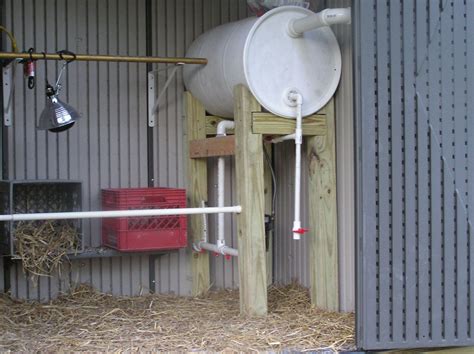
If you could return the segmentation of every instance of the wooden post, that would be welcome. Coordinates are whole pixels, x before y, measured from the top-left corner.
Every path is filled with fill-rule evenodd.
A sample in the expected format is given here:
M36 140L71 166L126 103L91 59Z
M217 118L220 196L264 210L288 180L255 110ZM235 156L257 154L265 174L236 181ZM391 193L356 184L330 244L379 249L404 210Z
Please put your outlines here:
M187 157L187 174L188 178L187 199L188 207L200 207L202 201L207 202L208 198L207 183L207 158L201 158L191 159L189 156L189 142L193 140L206 138L206 117L204 108L200 102L192 96L189 92L185 92L184 96L187 136L188 145L185 150ZM208 252L202 253L193 252L191 252L192 290L192 296L198 296L208 291L210 287L209 256ZM188 235L191 243L201 240L203 229L203 220L202 215L188 215Z
M269 162L264 155L264 184L265 206L265 215L272 215L273 187L273 182L270 164L272 163L272 143L265 143L264 148L268 156ZM270 231L266 242L268 245L268 249L266 249L266 259L267 281L267 286L272 285L273 271L273 251L272 247L274 231Z
M236 171L238 203L242 206L242 212L237 217L238 250L240 305L240 311L242 315L256 316L267 315L267 289L264 220L264 188L263 147L262 134L252 134L252 111L260 111L260 106L248 90L243 85L239 85L234 88L234 111L236 150Z
M309 194L309 227L310 231L307 236L310 240L310 252L309 257L310 265L311 298L313 304L320 308L336 311L339 309L338 272L338 250L336 180L335 126L334 109L334 101L332 100L326 105L327 131L325 136L316 136L306 139L306 148L309 170L308 190Z

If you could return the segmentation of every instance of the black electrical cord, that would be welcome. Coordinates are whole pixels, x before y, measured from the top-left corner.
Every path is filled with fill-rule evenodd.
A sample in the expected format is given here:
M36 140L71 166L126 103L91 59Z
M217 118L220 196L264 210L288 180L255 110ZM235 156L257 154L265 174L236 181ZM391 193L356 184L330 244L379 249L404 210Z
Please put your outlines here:
M272 211L271 209L272 218L275 214L276 192L276 176L273 168L272 163L267 150L264 143L263 148L265 159L271 171L272 179Z
M66 62L66 64L68 64L76 60L76 54L68 50L61 50L56 53L60 56L61 60L62 60ZM70 56L74 56L73 57L72 59L66 59L62 56L65 54Z

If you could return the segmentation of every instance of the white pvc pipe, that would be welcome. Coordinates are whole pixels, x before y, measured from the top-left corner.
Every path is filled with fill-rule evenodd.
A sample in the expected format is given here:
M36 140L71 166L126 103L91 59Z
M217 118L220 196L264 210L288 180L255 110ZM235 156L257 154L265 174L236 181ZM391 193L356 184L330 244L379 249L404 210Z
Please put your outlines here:
M296 116L295 143L295 197L293 232L293 240L299 240L302 232L301 226L300 215L300 207L301 175L301 156L302 134L302 98L301 94L295 93L297 94L291 94L291 98L293 98L296 102L296 109L297 113Z
M225 190L224 192L225 176L225 161L224 157L218 157L218 180L217 193L218 197L217 206L223 206L224 204ZM217 245L221 245L225 244L225 235L224 231L225 219L225 213L218 213L217 241Z
M271 141L273 143L279 143L284 141L294 139L295 141L295 181L294 204L294 219L292 231L293 231L293 240L299 240L301 235L307 230L301 228L300 212L301 196L301 148L303 135L302 134L302 102L303 100L302 95L295 90L290 90L287 99L285 99L288 104L296 107L296 124L295 133L276 138Z
M226 131L229 129L233 129L235 125L234 121L228 120L223 120L219 122L216 129L216 135L219 137L226 136Z
M218 160L218 199L217 203L218 207L223 207L225 200L225 157L219 157ZM218 225L217 229L218 233L217 242L217 246L221 247L225 246L225 217L224 213L218 213ZM219 122L217 126L217 137L222 137L226 136L226 130L234 128L235 125L233 121L228 120L224 120Z
M333 25L334 24L351 24L351 8L336 8L334 9L326 9L318 13L314 14L298 19L294 19L289 22L288 27L288 34L292 37L297 37L301 36L304 32L316 29L320 27Z
M208 223L207 214L202 214L203 229L203 233L201 239L201 241L206 242L208 241ZM206 207L206 204L204 200L202 200L201 203L201 207Z
M218 245L206 242L200 242L198 246L200 249L204 249L213 252L218 253L224 255L234 256L238 256L238 250L235 249L224 245L222 246L218 246Z
M77 219L128 217L154 216L175 215L211 214L222 213L240 213L242 209L241 206L231 206L227 207L216 207L194 208L159 209L128 210L106 211L67 212L49 213L12 214L6 215L0 215L0 221L12 221L35 220Z
M272 143L280 143L284 141L289 140L295 139L295 133L279 137L271 140Z

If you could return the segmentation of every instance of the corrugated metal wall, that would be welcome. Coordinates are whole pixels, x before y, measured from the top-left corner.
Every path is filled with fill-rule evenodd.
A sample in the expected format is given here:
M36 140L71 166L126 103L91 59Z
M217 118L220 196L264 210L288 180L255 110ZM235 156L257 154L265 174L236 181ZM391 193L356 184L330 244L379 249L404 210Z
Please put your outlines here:
M357 52L357 107L358 183L358 278L357 330L358 346L365 349L416 348L473 345L474 316L472 220L474 216L474 140L473 98L474 92L474 1L361 1L356 3L357 18L354 48Z
M38 62L39 88L34 92L25 88L19 71L16 76L14 125L9 128L9 177L16 179L78 179L83 181L85 210L100 209L100 188L112 187L147 186L147 89L145 65L106 63L72 63L64 80L63 98L83 113L83 120L67 133L57 135L36 131L35 125L44 103L42 84L45 76L45 63ZM16 33L20 48L34 47L39 51L54 51L65 48L79 53L146 54L145 0L60 0L20 1L6 0L6 25ZM76 261L62 271L62 277L41 278L38 288L25 280L19 263L11 269L12 294L19 297L48 299L75 282L90 283L101 290L121 294L135 294L148 291L150 271L156 274L156 291L188 294L191 286L187 250L157 257L152 265L148 256L133 256ZM202 0L186 1L161 0L152 2L152 54L162 56L182 56L189 45L200 33L220 24L248 17L246 0ZM180 70L159 110L157 125L153 134L154 185L184 187L186 183L183 150L184 138L182 100L183 84ZM276 148L275 155L279 186L275 252L276 281L286 283L294 279L309 286L305 242L295 243L288 237L292 218L292 167L293 149L289 142ZM351 71L350 32L344 28L335 28L343 53L343 77L336 99L336 113L344 118L344 126L351 123ZM345 236L341 243L345 248L341 273L345 277L341 285L341 307L346 310L351 310L352 282L350 211L339 226ZM211 260L211 279L216 287L238 287L237 261L218 257ZM351 167L350 134L339 137L342 132L338 121L338 154L345 154L337 169L346 171L340 183L347 185ZM100 241L99 221L85 221L85 245L98 246ZM216 163L212 158L209 162L209 205L216 203ZM227 204L235 202L233 163L229 158L226 182ZM325 7L348 6L349 0L325 1L311 0L311 8L317 10ZM236 247L235 226L231 216L226 216L228 242ZM58 63L48 62L48 78L53 82L58 68ZM162 88L167 78L167 71L159 71L156 87ZM209 216L210 239L215 233L215 216ZM343 203L351 201L349 191L344 189L348 194Z
M83 181L84 210L100 210L100 188L147 186L147 98L146 66L142 64L94 63L72 63L64 77L62 97L82 113L83 120L66 133L56 135L37 131L35 125L44 103L44 82L46 65L49 80L54 81L60 64L53 62L38 62L38 87L34 92L26 89L18 66L15 83L14 122L8 133L9 179L78 179ZM146 55L146 17L145 0L60 0L20 1L8 0L6 4L6 26L15 33L20 48L34 47L39 51L53 52L65 48L80 53ZM40 279L37 288L26 279L18 263L13 266L11 272L12 294L20 298L48 299L77 282L91 284L101 290L118 294L137 294L149 291L150 270L156 274L156 291L189 294L191 283L188 266L188 254L185 250L158 257L150 268L150 256L131 256L75 261L58 275ZM197 35L211 27L247 16L246 1L183 1L152 1L152 51L154 55L171 56L183 56L187 47ZM154 129L154 164L155 186L185 187L183 148L182 78L180 72L168 91L167 98L160 108L158 127ZM230 264L224 265L220 259L212 261L217 286L235 286L236 270ZM84 221L85 245L94 247L100 244L100 221ZM166 79L166 71L159 73L158 83L161 87Z
M8 128L9 179L70 179L83 181L83 206L85 210L100 210L100 189L108 187L124 187L147 186L146 142L146 73L144 65L111 63L79 62L71 64L64 78L61 96L81 113L82 121L66 133L56 134L35 130L36 125L45 100L44 89L46 74L50 82L55 80L60 64L52 61L44 62L40 61L37 65L38 81L36 90L30 90L25 87L21 72L22 67L18 65L15 83L14 112L13 125ZM63 49L68 49L78 53L96 53L145 55L145 23L139 19L145 16L145 1L120 0L116 1L79 1L63 0L17 1L6 1L6 26L15 33L20 48L27 49L32 46L38 51L54 52ZM20 264L16 263L11 272L12 293L18 297L46 299L67 288L70 283L82 282L89 283L101 290L121 294L136 294L148 288L148 256L127 256L118 258L87 260L75 262L63 269L61 277L41 278L37 287L26 281ZM97 247L100 243L100 221L83 221L85 246Z
M353 121L352 102L352 37L351 26L345 25L331 26L338 39L342 56L342 74L340 83L335 96L337 170L338 215L339 219L338 225L340 268L340 308L344 311L353 311L355 302L354 281L355 276L354 269L354 192ZM291 232L293 217L293 191L294 177L293 173L294 155L294 145L290 141L275 146L276 170L278 185L276 227L275 266L275 281L286 284L295 281L309 287L308 248L307 243L304 237L299 241L292 240ZM351 0L328 0L311 3L311 7L315 12L325 8L346 7L351 6ZM303 197L302 214L303 224L307 224L307 199ZM302 195L306 196L306 175L303 173ZM306 161L303 161L303 172L306 168Z
M184 56L186 50L197 36L206 31L221 24L241 19L248 16L246 0L223 0L170 1L153 1L154 26L153 35L153 54L161 56ZM156 144L154 166L157 185L184 187L186 183L185 164L183 160L183 147L185 136L182 96L184 89L180 70L178 74L168 89L164 106L160 108L157 122L158 126L154 133L154 140ZM188 255L183 251L178 254L160 257L157 262L157 274L171 274L169 278L173 288L186 287L186 293L190 289L190 280L186 275ZM232 259L228 261L221 257L211 257L211 277L213 285L217 287L238 287L237 259ZM217 160L209 159L208 164L209 188L209 205L216 205L217 201ZM227 163L226 186L226 204L231 205L235 202L234 187L233 159L228 158ZM228 243L236 246L235 227L232 216L226 214L226 239ZM208 220L210 238L214 240L216 217L211 215ZM166 71L158 75L158 87L162 87L167 79Z
M354 205L354 190L355 186L354 177L354 148L353 107L353 76L352 37L352 26L348 25L332 26L338 39L342 56L342 75L340 84L335 97L336 134L337 176L338 227L339 241L339 257L340 311L355 311L355 238ZM351 7L352 0L329 0L326 7Z

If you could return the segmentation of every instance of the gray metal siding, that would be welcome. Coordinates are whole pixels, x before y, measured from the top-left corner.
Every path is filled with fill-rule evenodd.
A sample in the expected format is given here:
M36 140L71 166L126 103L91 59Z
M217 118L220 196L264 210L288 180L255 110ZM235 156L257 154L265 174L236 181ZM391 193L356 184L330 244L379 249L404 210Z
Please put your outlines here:
M295 281L309 287L309 274L307 249L308 249L307 241L304 237L299 241L293 240L291 233L294 214L294 168L295 150L294 143L289 142L285 142L275 146L275 171L277 179L277 189L275 225L275 265L274 274L275 282L280 283L287 284ZM307 225L308 216L307 211L308 201L306 197L307 175L302 172L302 204L301 208L302 214L302 225ZM307 170L307 161L303 157L302 162L302 171Z
M44 104L44 82L46 65L49 80L54 81L60 63L39 61L38 66L38 88L34 91L27 90L18 65L16 76L13 126L8 128L9 148L9 179L78 179L83 181L83 205L86 210L100 210L100 189L110 187L128 187L147 186L147 86L146 66L142 64L79 62L71 64L64 78L62 97L82 113L83 119L70 131L58 135L36 131L35 126ZM14 32L21 48L35 47L37 51L53 52L65 48L79 53L146 55L145 0L59 0L21 1L6 0L6 26ZM102 291L126 295L134 295L149 292L149 272L154 270L156 291L186 295L190 293L191 285L187 249L158 257L150 268L150 256L139 255L75 261L63 268L60 275L40 279L37 288L25 277L18 262L11 268L12 295L21 298L47 300L68 289L71 284L88 283ZM161 0L152 2L152 54L167 56L184 55L186 49L198 34L218 24L247 16L246 1L182 1ZM182 96L183 88L181 72L170 87L159 114L158 125L154 130L155 186L185 187L185 164L183 160L183 125ZM223 263L217 258L212 262L217 286L235 287L236 271L235 262ZM85 246L100 246L100 221L84 221ZM166 79L166 72L160 72L158 83L160 88ZM232 190L230 178L227 190Z
M474 41L469 35L474 17L474 4L470 1L356 1L355 6L356 51L357 79L357 140L360 151L358 158L358 276L357 330L359 347L366 349L378 349L472 345L473 314L472 291L471 222L473 214L472 184L474 179L472 165L474 149L469 138L474 132L472 112Z
M336 148L337 196L339 259L339 299L341 311L355 311L355 227L354 212L355 194L354 151L353 105L352 30L351 25L338 25L332 27L340 46L342 58L342 76L335 98L336 138ZM331 8L351 6L352 0L328 0L326 6Z
M99 190L108 187L147 186L147 158L146 135L147 89L145 64L72 63L64 79L63 97L83 113L83 120L68 133L56 135L35 131L35 122L45 102L41 80L35 92L26 89L20 72L17 72L14 126L9 128L10 178L67 178L84 180L84 207L89 210L100 209ZM7 0L7 26L15 32L21 48L33 46L38 50L55 51L66 47L78 53L145 54L145 1L119 0L45 0L30 2ZM12 293L21 298L48 299L67 289L70 284L80 282L89 283L101 290L118 294L137 294L148 291L150 269L156 274L156 291L189 294L191 283L187 250L158 257L151 266L149 256L129 256L118 258L75 261L64 269L61 276L41 279L38 289L25 279L19 263L11 269ZM219 24L248 17L246 0L204 0L184 1L160 0L152 2L152 55L180 56L200 33ZM182 105L183 79L179 70L178 75L169 88L165 99L160 108L153 138L155 186L185 187L185 164L183 160L184 124ZM279 185L275 249L276 281L286 283L295 280L309 287L305 241L294 243L290 234L293 204L291 162L294 154L292 144L286 143L276 148L275 155ZM348 208L340 223L341 237L341 309L351 310L353 303L350 217L352 210ZM350 123L351 83L349 33L346 29L335 27L335 31L340 41L343 54L343 75L336 99L336 114L344 118L344 127ZM238 262L217 257L211 259L211 279L215 287L238 287ZM339 188L344 184L344 205L351 200L348 182L351 167L349 133L338 124L338 154L345 154L338 164ZM85 221L86 245L97 246L100 242L99 221ZM226 181L226 204L235 203L233 166L229 158ZM209 205L216 204L216 163L211 159L209 163ZM349 0L323 2L312 0L310 8L317 10L324 7L348 6ZM236 247L235 224L230 216L226 218L227 240ZM48 62L48 78L54 80L58 63ZM159 71L157 88L162 88L167 78L167 71ZM210 239L215 235L215 217L209 216ZM44 62L38 62L40 80L44 79ZM284 164L281 157L290 158ZM339 208L341 215L346 211Z
M153 35L153 55L164 56L184 56L186 50L192 42L196 38L202 33L221 24L242 19L248 16L246 0L234 1L230 0L212 1L208 0L192 1L153 1L154 26ZM183 148L186 137L184 126L183 104L182 100L184 88L180 69L176 77L169 86L163 106L159 111L157 122L158 128L154 130L155 155L154 160L156 184L184 188L186 184L185 163L183 159ZM188 252L184 250L178 253L160 257L156 263L156 274L163 274L165 281L165 288L177 293L189 292L191 284L188 269ZM211 257L211 282L214 287L223 288L234 288L238 286L238 271L236 259L226 260L222 257ZM217 205L217 159L209 159L208 164L209 188L209 205ZM236 200L233 192L235 188L233 159L229 158L226 163L226 205L233 205ZM229 215L226 218L226 241L237 248L235 223L233 217ZM216 226L217 218L211 214L208 219L209 231L209 236L212 241L216 233ZM158 76L157 87L161 88L167 80L167 72L160 72Z
M74 128L65 133L54 134L36 130L37 119L44 105L44 84L47 72L49 82L55 80L60 64L52 61L44 62L37 63L37 88L33 91L26 89L21 73L22 66L17 67L15 86L13 126L8 128L9 156L9 179L78 179L83 181L83 206L85 210L100 210L100 188L146 186L146 96L140 93L146 92L146 71L144 65L115 63L77 62L70 65L64 78L61 96L81 113L82 119ZM145 1L98 1L44 0L40 1L6 1L7 25L15 34L21 48L35 47L37 51L53 52L66 48L77 53L98 53L145 55L145 24L139 19L145 15ZM101 290L121 294L137 294L144 288L148 289L148 256L127 256L119 258L75 261L63 269L61 275L40 279L37 287L27 281L18 262L11 269L12 293L19 298L48 299L67 288L74 283L89 283ZM100 220L83 220L85 246L95 247L100 245Z

